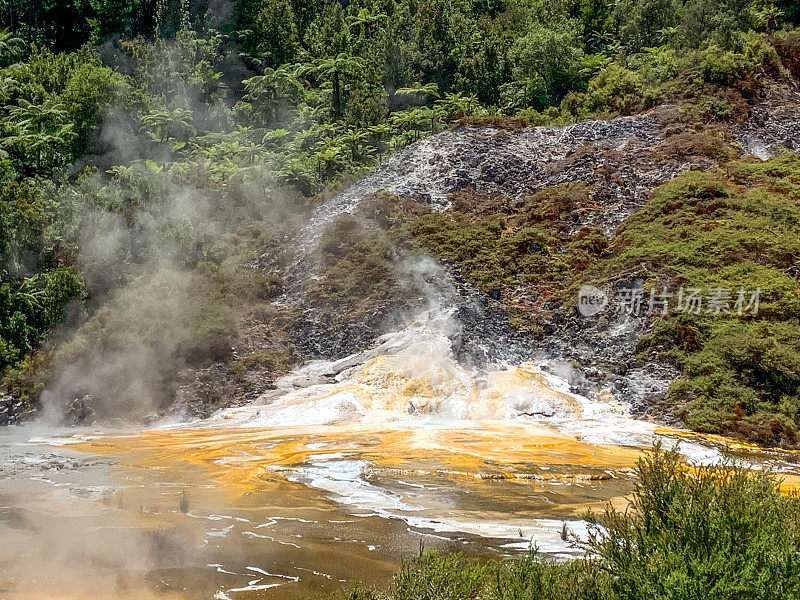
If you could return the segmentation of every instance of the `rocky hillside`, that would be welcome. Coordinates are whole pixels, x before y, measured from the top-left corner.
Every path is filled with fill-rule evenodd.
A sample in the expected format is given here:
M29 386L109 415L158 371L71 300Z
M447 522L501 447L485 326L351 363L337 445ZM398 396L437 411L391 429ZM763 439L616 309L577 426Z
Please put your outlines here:
M693 189L693 172L713 173L726 191L733 184L747 188L765 184L753 175L729 175L758 169L761 161L791 148L800 134L800 95L794 88L776 86L751 107L748 120L716 124L686 123L669 104L637 116L584 122L560 128L528 127L511 122L486 125L468 124L422 139L395 156L374 173L325 202L295 234L262 254L253 265L285 280L284 293L275 303L299 310L293 333L296 347L307 358L337 358L367 347L380 335L397 328L431 303L457 306L462 328L453 343L459 359L478 365L535 358L569 371L576 391L616 395L640 413L658 413L660 419L686 420L697 397L675 401L675 387L686 378L686 364L664 340L652 344L652 333L670 320L659 311L648 310L649 287L695 287L708 282L708 273L696 273L695 280L675 278L676 265L659 264L653 273L646 263L657 256L642 255L640 264L621 264L619 256L632 246L628 233L637 216L652 211L651 219L665 215L651 206L670 180ZM590 317L579 314L578 288L592 282L610 299L608 309ZM791 426L761 423L758 433L743 427L741 435L769 443L794 444ZM629 314L613 304L621 290L636 289L643 302L640 314ZM762 303L769 302L769 282L754 279L758 265L739 273L740 286L762 283ZM708 245L709 262L699 261L695 268L716 271L717 248ZM740 236L713 241L715 245L743 243L758 232L744 232ZM731 423L700 425L709 431L731 431ZM714 229L722 222L721 207L711 207ZM699 216L688 235L701 235L702 220ZM788 195L793 215L798 211L792 190ZM670 301L670 317L677 308L675 296Z
M188 312L203 325L176 328L163 378L166 403L149 405L147 419L168 411L207 417L220 407L247 403L270 392L275 378L306 359L342 357L372 346L381 335L401 328L422 311L441 306L453 311L459 324L449 335L456 358L474 368L533 359L568 377L576 392L614 396L640 413L705 431L732 434L763 443L793 446L798 444L797 362L800 351L796 333L798 208L795 186L800 178L793 147L800 134L800 95L794 85L774 83L753 97L742 118L703 122L688 117L681 104L663 104L634 116L585 121L561 127L533 127L515 119L472 120L414 142L367 176L324 200L308 214L289 213L255 257L240 250L218 266L211 279L186 280L186 295L159 309L182 320ZM682 288L728 289L727 309L735 309L738 289L762 290L759 315L684 313L676 293ZM65 414L70 422L91 421L103 412L102 402L63 377L49 389L73 397ZM600 313L587 315L578 310L579 289L590 283L609 303ZM149 320L128 313L100 312L91 328L117 326L130 338L127 323ZM0 402L0 422L17 420L33 407L13 392ZM94 333L87 329L60 350L78 365ZM640 299L639 311L620 310L620 297L632 293ZM670 293L666 307L648 305L652 289ZM158 281L134 287L133 292L157 299ZM24 391L37 384L23 373L12 385Z

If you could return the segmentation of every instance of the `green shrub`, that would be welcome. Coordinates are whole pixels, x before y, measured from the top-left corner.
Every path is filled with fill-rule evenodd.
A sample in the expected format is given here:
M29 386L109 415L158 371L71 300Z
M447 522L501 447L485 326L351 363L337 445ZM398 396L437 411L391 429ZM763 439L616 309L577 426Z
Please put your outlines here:
M742 55L733 52L729 50L725 51L715 44L712 44L703 54L700 66L703 77L706 82L727 85L743 76L749 66Z
M254 353L232 363L231 368L233 373L240 376L249 371L254 370L265 371L271 374L283 374L289 371L297 362L297 358L293 345L289 345L260 351Z
M630 114L641 101L644 88L640 74L617 64L613 64L603 70L594 78L590 81L586 99L588 108L595 111L614 111L623 114Z
M690 130L670 135L665 142L663 150L665 155L671 158L681 159L690 156L705 156L724 163L732 160L738 156L738 150L724 141L721 135L711 129L706 129L702 131Z
M459 600L476 597L483 586L488 573L488 567L475 559L468 559L457 553L445 554L421 551L417 556L405 561L399 572L395 575L392 593L392 600Z
M625 511L609 507L601 514L589 513L592 535L585 547L592 557L566 562L550 561L533 552L526 557L501 560L478 560L454 553L423 552L404 562L387 592L367 592L357 589L349 597L367 600L617 600L740 600L780 600L800 595L800 497L780 494L780 481L765 471L752 471L730 464L708 467L687 467L677 453L656 446L637 462L637 485Z
M783 65L788 69L792 76L796 79L800 76L800 31L792 29L790 30L780 30L772 33L769 38L769 42L776 52Z
M639 481L630 506L623 512L610 507L598 521L603 527L591 545L610 576L610 597L629 600L678 599L688 598L722 600L796 598L800 592L800 498L780 494L778 481L767 473L729 465L687 469L678 454L657 448L639 460L637 471Z
M188 364L195 366L205 366L212 362L224 361L230 357L232 352L232 346L236 332L236 323L232 309L223 302L221 298L212 295L203 300L189 312L185 319L185 327L176 348L178 356L186 360Z
M508 560L496 566L495 580L484 595L487 600L601 600L609 597L609 577L598 561L590 560L573 560L565 563L547 560L532 552L526 557L514 560Z
M1 381L3 389L9 392L16 399L33 408L37 408L45 384L46 378L52 367L53 352L40 350L32 353L14 367L7 369Z

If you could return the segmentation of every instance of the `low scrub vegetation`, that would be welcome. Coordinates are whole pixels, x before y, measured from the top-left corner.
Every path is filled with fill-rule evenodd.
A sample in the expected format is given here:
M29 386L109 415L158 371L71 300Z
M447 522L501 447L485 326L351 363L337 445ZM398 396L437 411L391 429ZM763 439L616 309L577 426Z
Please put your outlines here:
M779 481L770 475L729 465L688 469L677 454L657 447L640 459L637 469L639 482L626 511L607 509L603 514L587 515L595 525L593 537L584 543L588 558L564 563L550 561L534 552L525 558L500 561L469 558L462 555L424 552L404 563L391 588L385 591L354 590L347 597L362 600L680 600L688 598L715 600L780 600L800 596L800 498L779 493Z
M690 172L657 189L651 201L642 210L625 221L607 256L592 270L610 279L641 278L645 289L678 289L730 290L723 314L708 314L705 308L697 314L675 313L656 320L651 334L642 341L642 352L654 351L675 362L683 374L670 388L668 406L694 430L732 434L757 443L795 447L800 441L800 333L797 328L800 305L796 263L800 247L800 159L791 152L766 162L734 162L714 173ZM756 315L749 310L740 315L734 307L739 289L761 291Z
M327 227L321 235L320 250L323 274L306 295L310 303L321 308L332 315L352 321L357 321L363 317L366 311L373 309L381 303L398 296L398 284L392 272L390 252L393 246L385 231L379 228L367 229L357 218L350 216L341 216Z
M606 250L609 243L598 229L585 226L570 234L573 211L590 204L591 188L582 182L547 188L518 204L505 197L487 197L468 190L452 195L452 211L424 215L410 223L407 228L415 247L429 252L457 266L464 277L484 292L503 302L518 325L537 335L541 333L538 316L531 311L532 306L514 304L521 288L528 297L546 299L569 284L571 277L596 261Z

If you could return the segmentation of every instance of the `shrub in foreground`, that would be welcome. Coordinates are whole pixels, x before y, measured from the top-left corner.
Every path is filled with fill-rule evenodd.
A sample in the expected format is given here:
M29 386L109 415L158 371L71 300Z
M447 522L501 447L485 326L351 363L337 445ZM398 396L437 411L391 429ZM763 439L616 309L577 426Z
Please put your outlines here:
M610 507L601 515L589 515L595 531L586 545L587 558L564 563L547 560L533 552L524 558L496 561L468 558L460 554L424 552L405 562L388 592L356 590L350 596L365 600L630 600L704 600L759 600L800 598L800 496L781 494L777 477L765 472L753 472L734 465L688 468L677 453L656 447L641 458L637 467L638 483L627 510L620 511Z

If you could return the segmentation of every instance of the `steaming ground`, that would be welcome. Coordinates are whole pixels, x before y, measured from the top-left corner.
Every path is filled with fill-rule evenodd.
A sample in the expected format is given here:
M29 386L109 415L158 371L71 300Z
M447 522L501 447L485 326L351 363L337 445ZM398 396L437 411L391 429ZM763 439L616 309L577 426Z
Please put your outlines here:
M189 423L165 422L149 430L122 433L6 427L0 444L3 547L0 551L0 586L5 598L145 598L245 600L332 592L359 578L368 585L386 583L402 558L420 548L459 549L474 555L511 555L535 549L558 560L582 556L589 525L581 519L587 509L602 510L608 501L622 508L635 483L632 469L641 451L659 439L678 448L692 464L720 461L724 453L718 441L697 439L632 418L624 405L610 397L574 395L560 365L527 363L481 368L457 361L452 342L459 337L460 323L453 309L433 305L404 328L381 337L373 348L338 360L312 362L292 372L250 406L220 410L213 418ZM753 466L763 463L787 471L787 489L800 481L780 456L747 455Z
M36 598L108 598L231 599L281 598L340 590L356 578L369 585L386 583L401 559L420 548L459 549L474 555L510 555L536 548L548 556L564 559L582 555L588 525L580 519L587 509L601 510L608 501L622 507L634 484L632 468L642 449L658 438L678 446L692 463L713 462L723 456L720 445L709 440L686 440L680 434L631 418L619 403L586 399L568 391L568 383L530 363L483 372L467 368L455 361L447 334L455 327L446 312L419 319L404 330L385 336L373 350L339 360L312 363L281 380L279 389L253 406L223 410L212 419L189 424L176 423L125 433L43 429L33 427L5 428L0 443L3 476L0 480L0 529L4 543L0 551L0 589L8 600ZM800 480L778 456L750 454L740 450L749 461L786 469L788 487Z
M565 383L527 364L483 373L466 369L453 359L450 338L425 319L383 340L375 350L337 361L313 363L279 382L280 388L251 407L224 410L209 421L130 434L70 435L52 448L37 432L18 428L3 446L3 465L17 465L1 482L3 545L0 557L4 598L185 598L254 599L329 592L347 587L353 577L368 584L385 584L400 561L420 547L463 550L473 554L505 555L528 551L533 545L554 558L580 556L572 537L586 538L586 525L579 517L588 508L600 509L606 501L618 502L633 489L631 470L639 450L657 434L653 425L632 420L617 404L600 405L566 392ZM716 458L717 449L686 443L683 450L698 461Z
M787 472L787 488L797 484L797 472L781 455L756 454L743 447L724 449L725 440L691 437L630 416L626 401L600 392L587 397L573 392L580 375L564 362L520 348L437 263L423 261L402 266L421 294L422 312L403 314L397 329L381 336L367 350L333 360L312 361L281 379L247 406L220 410L210 419L188 423L175 417L151 429L126 432L6 427L0 437L0 588L3 598L215 598L226 600L282 597L342 589L352 577L369 584L386 582L402 557L424 545L494 556L526 552L532 547L559 559L581 556L588 526L580 516L609 502L621 505L634 486L632 468L641 451L657 440L677 446L690 463L705 464L731 454ZM636 185L609 195L607 210L593 216L608 232L642 203L646 190L690 166L655 164L648 149L662 142L660 126L650 117L584 124L570 128L526 130L510 141L490 128L467 128L420 141L374 175L322 206L300 233L291 264L295 275L313 272L319 228L342 213L354 213L364 195L381 189L426 196L434 208L446 208L446 193L471 184L493 191L520 193L502 186L522 180L528 192L573 177L586 178L596 165L577 151L591 143L618 157ZM183 319L196 295L192 276L168 244L121 279L92 283L108 291L97 314L110 333L100 350L92 346L94 320L84 322L57 363L58 375L45 394L46 405L56 408L79 393L95 398L93 405L102 416L145 414L162 407L166 374L185 367L182 342L191 329ZM131 261L126 253L139 244L128 227L89 217L82 261L101 279ZM164 210L133 230L147 238L171 226L200 227L214 211L197 190L173 189ZM282 301L301 298L303 284L296 276ZM547 165L566 160L557 170Z
M373 173L317 207L290 243L277 274L284 275L285 296L268 308L300 313L300 324L286 334L305 357L332 358L369 346L375 337L406 324L409 310L438 304L461 311L459 338L450 337L459 361L490 363L530 361L539 349L555 359L576 364L584 373L582 393L612 387L641 414L677 373L661 364L630 367L643 326L638 322L613 323L604 329L566 317L542 342L520 340L497 304L459 281L457 275L430 260L398 260L395 277L414 298L406 305L375 314L345 331L337 331L303 297L318 275L320 236L323 229L345 213L359 219L367 197L381 190L416 199L436 210L447 210L449 194L466 189L518 199L549 186L578 181L598 186L591 205L577 217L573 227L597 226L610 236L626 217L641 207L652 188L691 168L713 168L707 157L664 158L666 135L657 109L646 115L583 123L557 128L535 127L506 131L486 126L466 126L423 138L395 155ZM182 245L183 238L219 242L248 224L297 220L298 204L271 183L267 167L254 166L253 184L227 187L225 192L176 184L165 172L154 173L141 161L108 181L107 173L80 183L90 191L109 186L122 196L133 193L126 182L137 181L152 190L153 199L127 219L89 209L78 211L74 227L81 232L80 264L91 295L87 314L78 315L57 338L53 378L47 382L42 403L55 423L74 402L85 402L97 419L147 420L180 404L206 416L221 404L247 403L273 383L263 372L251 376L245 391L232 386L214 394L233 378L228 363L264 349L263 338L247 343L257 330L277 329L272 321L235 315L225 308L208 319L209 308L202 301L213 295L214 287L196 266L205 259ZM767 98L756 108L766 115L732 133L746 152L772 153L800 122L789 113L771 118L774 101ZM108 113L103 131L111 164L150 158L147 142L131 130L127 115ZM275 259L268 251L241 268L261 275ZM227 328L241 339L210 338ZM186 97L179 103L195 109L198 99Z

